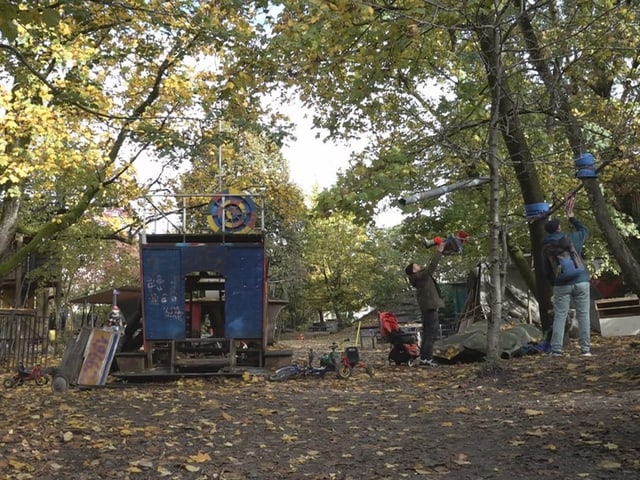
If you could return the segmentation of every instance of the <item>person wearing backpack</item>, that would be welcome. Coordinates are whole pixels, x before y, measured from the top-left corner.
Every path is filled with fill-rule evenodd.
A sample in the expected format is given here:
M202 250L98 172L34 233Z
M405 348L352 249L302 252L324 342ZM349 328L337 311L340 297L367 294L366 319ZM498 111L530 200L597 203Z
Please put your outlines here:
M562 232L560 221L556 219L549 220L545 226L547 234L543 241L544 263L545 275L553 287L553 294L554 316L551 340L551 356L562 356L566 321L572 300L576 313L576 317L578 324L578 343L580 348L581 356L591 356L590 331L590 276L582 256L583 246L589 235L589 229L574 217L575 195L571 195L565 201L565 211L569 222L576 231L566 233Z

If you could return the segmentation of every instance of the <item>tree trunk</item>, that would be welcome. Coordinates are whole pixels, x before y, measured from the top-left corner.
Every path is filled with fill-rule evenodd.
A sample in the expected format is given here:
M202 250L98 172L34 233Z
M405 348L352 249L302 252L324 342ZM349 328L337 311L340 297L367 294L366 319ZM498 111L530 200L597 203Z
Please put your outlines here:
M487 158L490 170L490 256L489 260L491 281L493 286L487 336L487 361L494 363L500 358L499 351L499 334L502 321L503 301L503 295L502 258L500 240L501 236L500 207L500 164L498 154L498 139L500 124L499 104L502 92L503 74L501 55L498 50L493 50L485 59L485 66L487 71L491 71L495 80L492 90L492 97L491 118L488 139L488 153ZM499 28L495 25L483 28L483 36L493 37L492 43L499 46Z
M500 82L496 72L491 66L495 64L494 56L500 51L500 42L486 29L479 29L477 33L489 85L492 91L492 95L499 91L499 97L497 101L502 137L508 152L519 183L525 205L543 202L544 197L535 165L523 131L519 123L517 113L509 87L505 82ZM535 268L536 287L534 293L538 301L541 321L543 330L550 330L552 323L552 319L548 312L552 309L551 299L552 288L544 277L542 266L543 259L542 250L542 244L545 234L542 220L538 219L529 223L529 228L533 261Z

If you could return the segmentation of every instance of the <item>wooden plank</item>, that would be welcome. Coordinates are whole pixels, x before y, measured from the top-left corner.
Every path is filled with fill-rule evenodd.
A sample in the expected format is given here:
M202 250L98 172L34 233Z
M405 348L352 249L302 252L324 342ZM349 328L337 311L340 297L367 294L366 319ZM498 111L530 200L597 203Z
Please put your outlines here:
M116 332L102 329L93 329L87 345L84 358L78 379L78 385L104 385L115 354L119 336Z

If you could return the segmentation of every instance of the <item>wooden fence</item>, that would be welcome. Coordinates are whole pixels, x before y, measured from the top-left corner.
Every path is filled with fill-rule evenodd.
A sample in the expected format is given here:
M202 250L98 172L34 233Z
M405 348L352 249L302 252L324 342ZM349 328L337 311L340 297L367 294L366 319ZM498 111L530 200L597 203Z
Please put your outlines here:
M8 371L16 368L20 363L29 368L37 364L46 366L48 349L48 320L44 318L38 318L34 310L24 309L0 309L0 369Z

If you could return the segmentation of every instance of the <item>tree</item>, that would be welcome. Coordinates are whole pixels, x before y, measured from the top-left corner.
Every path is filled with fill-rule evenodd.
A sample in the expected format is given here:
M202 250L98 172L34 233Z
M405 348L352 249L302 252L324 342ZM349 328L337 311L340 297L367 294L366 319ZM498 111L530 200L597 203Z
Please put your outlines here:
M213 3L156 0L149 2L64 2L39 10L41 2L23 2L19 11L12 9L1 25L2 82L0 95L3 129L0 138L0 275L8 273L50 239L74 225L100 217L104 208L126 207L133 224L127 229L107 235L130 242L142 224L130 202L150 188L162 188L168 182L164 171L177 169L186 158L196 157L201 149L218 140L217 126L221 117L245 130L254 129L281 139L282 125L259 118L265 112L257 98L260 86L253 88L253 80L226 60L252 52L257 4ZM136 167L151 158L161 161L160 175L138 185ZM13 252L11 244L18 231L29 241ZM6 9L12 6L4 1L0 7Z
M275 78L284 84L293 86L307 105L317 109L316 123L328 129L331 137L371 136L371 146L355 159L338 184L324 198L323 209L341 208L370 218L380 201L408 191L431 188L444 178L450 181L485 174L490 166L485 161L492 103L497 100L498 124L502 142L494 156L507 159L499 166L505 219L505 235L512 246L533 254L538 284L536 290L545 326L551 288L541 279L540 246L544 234L541 221L524 221L524 206L548 200L556 209L555 193L579 189L583 183L575 180L574 158L581 152L592 150L606 163L625 144L631 145L636 126L634 106L627 106L637 79L636 48L630 48L637 33L637 14L624 3L593 5L588 12L568 1L560 4L490 3L485 2L432 4L411 1L400 4L358 4L350 2L310 2L284 1L280 15L275 19L273 29L277 32L264 56L268 66L287 64ZM634 279L640 269L625 247L603 199L612 194L598 178L583 181L597 224L590 222L593 233L609 231L604 238L629 280L640 290ZM465 229L474 232L486 230L487 215L481 211L486 194L474 192L475 201L461 208L465 213ZM503 75L498 79L491 59L499 54ZM597 234L590 250L596 254L605 253ZM502 34L497 39L485 25L497 26ZM612 30L619 36L611 37L611 15L617 17Z
M307 301L318 313L318 321L324 320L324 313L331 312L342 326L347 325L354 320L353 314L374 302L370 285L382 279L381 272L376 269L377 260L376 252L372 250L365 228L354 223L353 218L337 213L325 217L317 217L310 220L305 231L302 254L308 268Z

